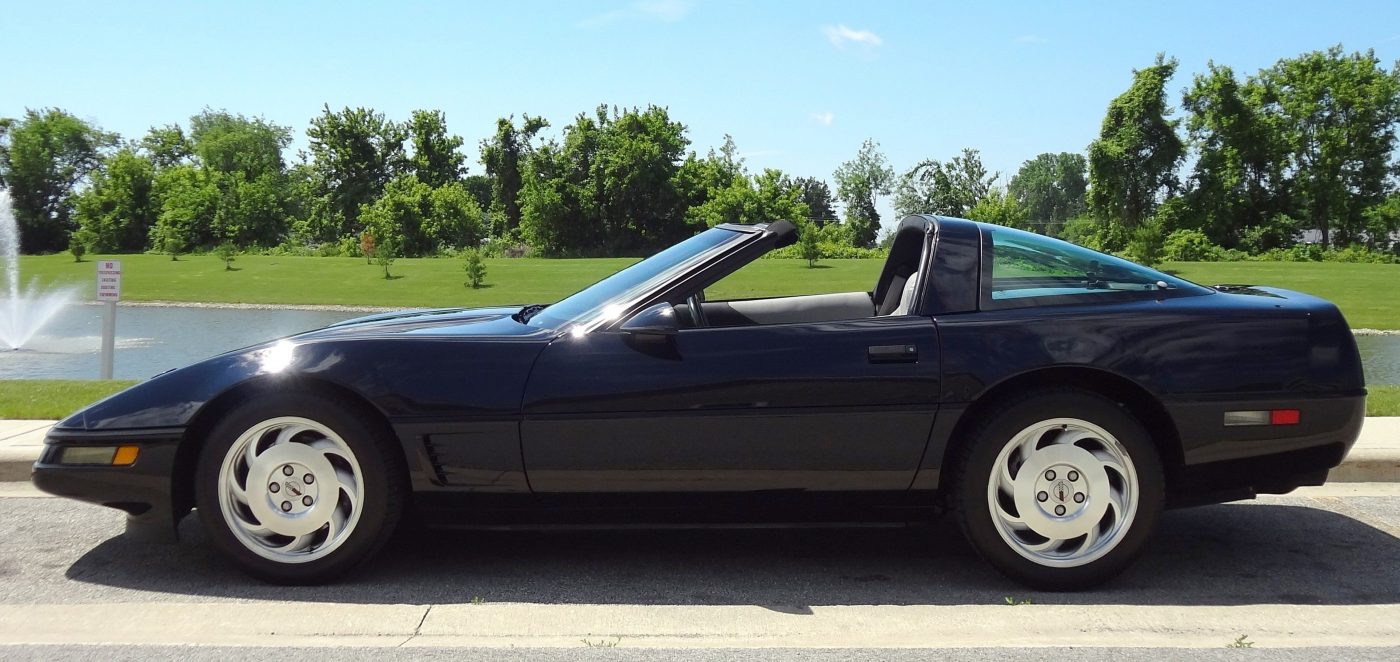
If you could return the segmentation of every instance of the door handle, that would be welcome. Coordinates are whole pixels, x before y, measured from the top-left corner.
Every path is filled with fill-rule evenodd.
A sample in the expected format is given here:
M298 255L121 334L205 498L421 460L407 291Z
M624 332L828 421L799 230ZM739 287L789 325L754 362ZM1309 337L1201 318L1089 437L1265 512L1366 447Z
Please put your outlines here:
M918 349L916 345L909 344L907 345L881 345L868 347L868 362L873 363L910 363L918 361Z

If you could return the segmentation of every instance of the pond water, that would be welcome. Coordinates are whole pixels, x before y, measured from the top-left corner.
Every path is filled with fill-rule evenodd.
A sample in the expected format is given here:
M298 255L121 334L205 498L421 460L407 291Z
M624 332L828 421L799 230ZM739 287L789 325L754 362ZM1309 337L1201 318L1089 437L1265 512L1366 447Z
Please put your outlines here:
M131 306L118 305L114 378L139 380L225 352L367 314L358 312L306 310ZM0 378L95 379L99 377L103 306L75 304L67 307L19 351L0 351Z
M141 379L230 350L321 327L368 313L344 311L133 306L118 306L114 377L121 379ZM98 378L102 306L76 304L68 306L20 351L0 351L0 379L31 378L90 379ZM1368 384L1400 384L1400 335L1357 336Z
M1400 335L1370 335L1355 337L1362 358L1367 384L1382 385L1400 385Z

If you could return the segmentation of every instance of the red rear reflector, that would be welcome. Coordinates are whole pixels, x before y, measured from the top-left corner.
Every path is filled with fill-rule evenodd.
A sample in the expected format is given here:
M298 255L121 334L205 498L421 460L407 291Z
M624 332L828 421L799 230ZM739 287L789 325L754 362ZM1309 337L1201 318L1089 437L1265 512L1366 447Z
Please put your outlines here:
M1270 421L1270 425L1297 425L1300 421L1300 411L1296 409L1271 410Z

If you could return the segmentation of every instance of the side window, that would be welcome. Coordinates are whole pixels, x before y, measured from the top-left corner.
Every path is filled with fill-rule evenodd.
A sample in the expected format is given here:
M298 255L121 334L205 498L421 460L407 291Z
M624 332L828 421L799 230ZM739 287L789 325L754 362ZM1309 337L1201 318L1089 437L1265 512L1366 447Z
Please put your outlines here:
M1140 265L1041 235L999 227L991 230L993 259L991 294L992 301L1113 293L1140 292L1148 293L1166 289L1191 288L1197 286Z

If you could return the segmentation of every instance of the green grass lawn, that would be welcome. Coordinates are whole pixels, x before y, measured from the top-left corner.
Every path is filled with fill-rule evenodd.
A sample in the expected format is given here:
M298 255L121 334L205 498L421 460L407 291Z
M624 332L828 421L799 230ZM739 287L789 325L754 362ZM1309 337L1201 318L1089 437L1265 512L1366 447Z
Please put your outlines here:
M132 301L234 302L268 304L329 304L394 307L475 306L556 301L636 261L631 258L575 259L489 259L486 287L474 290L466 286L462 260L427 258L398 260L392 269L395 279L384 280L380 268L357 258L239 256L234 271L225 271L221 262L213 256L188 256L174 262L164 255L114 255L123 262L123 298ZM1399 265L1324 263L1239 262L1231 263L1167 263L1163 268L1201 284L1240 283L1271 285L1311 293L1337 303L1355 328L1400 329ZM709 294L713 299L870 290L883 263L879 260L825 260L810 270L802 260L759 260L717 285ZM70 284L81 287L84 297L91 298L96 269L91 259L77 264L66 254L21 257L21 267L25 280L36 279L41 285Z
M1244 284L1267 285L1300 291L1327 299L1338 305L1353 328L1400 329L1400 276L1400 265L1316 262L1304 263L1274 262L1222 262L1218 263L1166 263L1163 268L1186 279L1205 285L1226 284Z
M62 380L0 380L0 419L61 419L83 407L136 383L132 381Z
M1367 416L1400 416L1400 386L1388 385L1368 386L1367 411Z
M428 258L396 260L390 272L396 277L384 280L381 269L358 258L240 256L234 264L236 271L225 271L222 262L211 256L188 256L174 262L164 255L109 256L122 261L122 295L124 300L278 304L328 304L397 307L472 306L555 302L636 261L632 258L571 259L487 259L486 286L475 290L464 285L463 260ZM709 292L715 298L871 290L883 264L877 260L825 260L811 270L803 260L757 260ZM65 254L21 257L21 271L26 283L35 278L41 285L68 284L80 286L83 298L93 297L96 256L79 264Z
M0 419L60 419L91 403L136 383L132 381L32 380L0 380ZM1370 386L1367 402L1367 416L1400 416L1400 386Z

